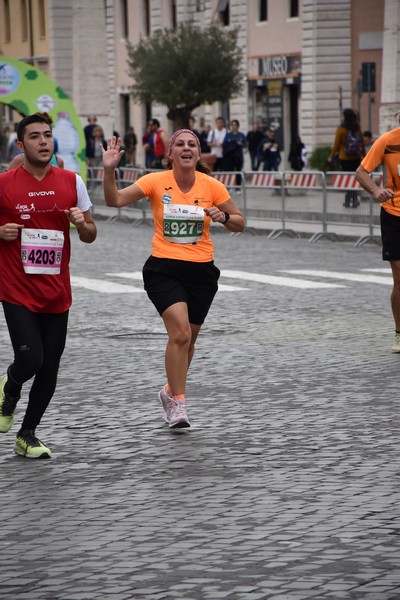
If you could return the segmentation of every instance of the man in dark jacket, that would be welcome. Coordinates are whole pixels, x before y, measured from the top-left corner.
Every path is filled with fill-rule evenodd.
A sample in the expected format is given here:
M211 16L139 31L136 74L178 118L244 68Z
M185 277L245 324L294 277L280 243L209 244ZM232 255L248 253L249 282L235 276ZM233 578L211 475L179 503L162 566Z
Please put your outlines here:
M258 124L257 123L253 123L252 129L248 132L246 137L250 156L251 160L251 168L253 171L257 171L259 167L260 161L258 153L259 146L261 141L263 137L263 133Z

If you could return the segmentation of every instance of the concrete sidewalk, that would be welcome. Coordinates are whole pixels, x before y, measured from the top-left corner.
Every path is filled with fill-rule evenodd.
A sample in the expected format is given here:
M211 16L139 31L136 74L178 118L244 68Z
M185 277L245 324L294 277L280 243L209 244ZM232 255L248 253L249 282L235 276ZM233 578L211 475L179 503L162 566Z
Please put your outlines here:
M307 240L282 237L270 241L265 234L232 236L215 229L216 263L222 270L221 286L199 339L188 382L188 408L192 429L172 433L164 423L156 394L165 380L163 362L166 339L162 323L138 280L121 277L125 273L138 273L150 252L151 227L98 221L99 237L93 245L83 245L73 233L71 272L76 279L67 346L62 363L57 391L37 433L53 450L52 460L32 461L13 455L12 446L27 400L25 389L13 429L0 437L2 515L0 577L1 600L341 600L396 600L400 597L398 355L390 354L393 326L389 303L390 287L386 271L364 271L388 267L381 260L381 248L372 244L357 249L349 242L308 244ZM0 368L3 373L12 357L4 319L0 323Z

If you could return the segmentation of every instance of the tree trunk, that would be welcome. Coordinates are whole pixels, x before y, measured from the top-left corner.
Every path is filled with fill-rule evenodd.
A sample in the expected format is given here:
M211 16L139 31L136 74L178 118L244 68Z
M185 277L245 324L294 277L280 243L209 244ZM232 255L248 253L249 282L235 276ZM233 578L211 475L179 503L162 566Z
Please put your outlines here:
M167 118L173 122L173 127L174 131L184 128L188 128L189 122L189 118L193 109L192 107L183 106L179 107L170 108L167 114Z

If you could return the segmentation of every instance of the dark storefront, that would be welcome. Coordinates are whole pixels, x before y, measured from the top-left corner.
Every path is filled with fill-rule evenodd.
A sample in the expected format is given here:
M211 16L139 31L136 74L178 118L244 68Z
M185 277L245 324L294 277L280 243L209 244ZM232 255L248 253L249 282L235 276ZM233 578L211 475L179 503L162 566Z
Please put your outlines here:
M268 126L275 131L276 138L281 148L285 148L286 144L298 134L298 102L300 91L300 79L301 59L300 55L272 55L274 56L249 57L249 93L250 121L259 123L264 128Z

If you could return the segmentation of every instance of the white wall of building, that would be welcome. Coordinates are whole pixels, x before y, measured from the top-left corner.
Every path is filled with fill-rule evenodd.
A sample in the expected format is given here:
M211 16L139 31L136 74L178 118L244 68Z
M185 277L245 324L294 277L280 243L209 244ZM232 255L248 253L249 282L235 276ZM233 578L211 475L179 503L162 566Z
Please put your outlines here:
M380 114L380 127L382 132L392 129L398 125L398 118L394 118L394 114L400 110L400 4L399 0L385 0L384 35L382 67L382 94Z
M289 18L289 0L268 0L268 22L259 22L259 1L230 0L230 28L238 27L239 41L244 53L244 83L242 93L229 101L230 118L237 118L245 132L250 128L252 117L251 104L253 100L249 80L251 73L251 57L266 57L292 55L301 57L301 80L298 99L299 133L309 149L332 143L334 132L341 118L341 109L354 104L354 65L352 70L352 56L354 40L354 3L350 0L338 0L333 6L330 0L300 0L300 15L296 18ZM108 137L114 129L124 134L124 120L123 101L132 83L128 71L126 43L128 38L133 45L145 34L146 17L144 0L127 0L128 22L124 24L123 0L48 0L50 74L71 97L84 125L89 114L96 114ZM399 109L400 99L400 3L396 0L382 0L385 4L385 24L383 36L382 101L380 131L394 127L393 112ZM177 22L193 21L201 27L209 26L217 17L218 0L175 0ZM150 0L150 32L172 26L172 0ZM140 140L146 124L146 112L145 107L130 99L130 120ZM194 113L198 125L201 118L211 125L221 112L221 105L199 107ZM152 116L158 118L167 132L172 133L164 106L152 106ZM283 93L283 108L285 123L290 107L287 86ZM285 157L288 150L289 130L287 125L285 132ZM144 163L139 142L138 161Z

